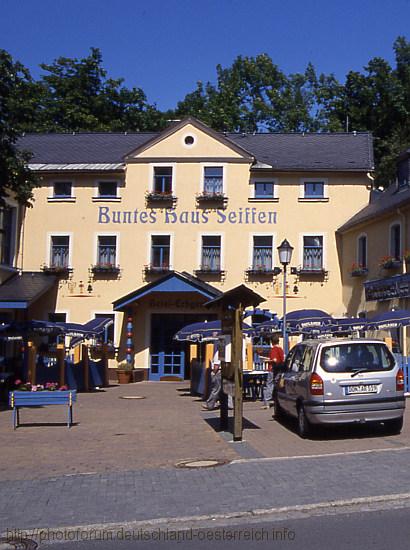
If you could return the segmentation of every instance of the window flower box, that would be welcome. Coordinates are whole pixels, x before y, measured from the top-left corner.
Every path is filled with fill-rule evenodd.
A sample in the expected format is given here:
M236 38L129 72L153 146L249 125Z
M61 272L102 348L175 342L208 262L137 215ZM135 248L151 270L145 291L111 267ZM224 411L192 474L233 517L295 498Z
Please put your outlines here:
M368 273L368 269L365 267L359 264L352 264L350 273L352 277L360 277L365 275Z
M207 192L203 192L203 193L197 195L196 198L198 204L210 203L226 205L228 199L225 194L216 192L214 193Z
M326 269L322 268L301 267L297 269L297 273L296 274L301 276L305 275L306 276L316 276L323 277L327 275L328 273Z
M176 203L177 199L172 193L166 192L149 192L147 193L146 194L146 203L151 205L158 204L170 204L174 205Z
M220 267L216 268L214 268L207 266L200 266L198 269L194 270L194 273L197 274L211 274L220 275L224 273L224 272Z
M149 264L144 267L144 272L147 274L158 274L167 273L171 271L170 267L168 264L156 265Z
M92 265L91 270L94 274L99 273L103 273L101 274L107 273L118 274L120 271L120 267L113 264L107 263L104 263L100 264Z
M391 256L386 256L381 258L379 262L379 266L383 269L387 270L396 269L400 267L401 265L401 259L399 258L395 258Z
M250 275L262 275L260 276L266 275L270 275L270 276L275 274L275 272L274 268L261 265L256 265L247 269L247 273Z
M66 275L70 274L74 270L68 266L59 266L51 264L49 265L43 265L41 268L42 271L47 274Z

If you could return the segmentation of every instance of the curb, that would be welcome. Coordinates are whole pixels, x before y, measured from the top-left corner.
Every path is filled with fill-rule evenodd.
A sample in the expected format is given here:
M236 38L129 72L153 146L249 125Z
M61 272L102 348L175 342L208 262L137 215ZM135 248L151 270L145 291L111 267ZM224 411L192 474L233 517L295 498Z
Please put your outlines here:
M308 504L230 512L222 514L214 514L177 517L165 517L148 520L82 525L38 528L32 529L15 529L16 537L25 537L48 544L71 541L92 540L104 540L96 536L111 533L112 540L116 539L119 533L127 532L136 536L149 532L160 532L161 528L167 532L183 531L216 527L229 521L234 525L235 521L245 519L250 523L269 521L277 522L292 519L304 518L315 515L333 515L339 513L349 513L358 508L367 511L372 511L384 509L389 506L396 504L395 508L410 507L410 493L400 493L398 494L382 495L370 497L361 497L352 499ZM0 537L10 536L11 529L7 532L0 533Z

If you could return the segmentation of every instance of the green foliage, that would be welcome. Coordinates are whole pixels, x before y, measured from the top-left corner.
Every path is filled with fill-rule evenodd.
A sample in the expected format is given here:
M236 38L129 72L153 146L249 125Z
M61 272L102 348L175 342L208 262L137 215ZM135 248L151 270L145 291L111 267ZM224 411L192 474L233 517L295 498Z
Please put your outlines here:
M29 131L131 131L155 130L160 128L162 117L155 107L148 104L144 92L139 88L128 89L123 84L123 79L107 78L107 73L102 64L102 56L99 49L93 48L86 58L80 59L60 57L51 64L40 64L44 72L38 83L41 100L41 108L34 123L25 128Z
M22 152L17 149L16 144L19 134L19 129L24 121L33 118L36 104L34 97L34 86L28 71L18 62L14 63L10 55L5 50L0 50L0 204L4 204L4 198L8 196L16 197L20 203L29 205L32 198L32 190L37 181L35 175L26 167L30 157L30 152Z

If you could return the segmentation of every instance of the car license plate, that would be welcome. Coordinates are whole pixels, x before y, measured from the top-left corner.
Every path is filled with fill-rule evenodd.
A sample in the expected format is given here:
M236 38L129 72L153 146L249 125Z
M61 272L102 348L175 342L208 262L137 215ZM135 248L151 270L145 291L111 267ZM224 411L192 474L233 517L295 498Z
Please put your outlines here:
M373 384L359 384L355 385L347 386L346 391L346 395L360 394L377 393L377 385Z

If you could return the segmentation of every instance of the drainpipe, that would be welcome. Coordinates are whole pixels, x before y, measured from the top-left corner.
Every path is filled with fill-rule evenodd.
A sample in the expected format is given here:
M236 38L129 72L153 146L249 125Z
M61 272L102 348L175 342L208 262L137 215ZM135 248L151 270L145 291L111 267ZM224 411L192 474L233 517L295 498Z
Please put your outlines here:
M402 248L403 252L407 250L407 219L403 212L401 208L397 208L397 213L401 219L401 234L403 238ZM403 356L406 357L407 355L407 327L404 326L402 329L403 331ZM402 270L405 275L407 272L407 266L403 253L402 264ZM407 304L407 298L406 300L406 306Z

